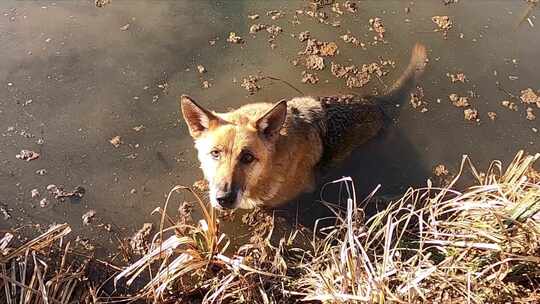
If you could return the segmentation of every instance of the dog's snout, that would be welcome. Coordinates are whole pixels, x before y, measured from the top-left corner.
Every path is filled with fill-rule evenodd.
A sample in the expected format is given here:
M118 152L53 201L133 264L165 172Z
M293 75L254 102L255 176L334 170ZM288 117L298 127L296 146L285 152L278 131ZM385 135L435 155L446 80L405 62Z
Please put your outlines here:
M221 190L216 192L216 199L219 205L224 208L228 208L228 209L232 208L236 200L236 192L232 190L222 191Z

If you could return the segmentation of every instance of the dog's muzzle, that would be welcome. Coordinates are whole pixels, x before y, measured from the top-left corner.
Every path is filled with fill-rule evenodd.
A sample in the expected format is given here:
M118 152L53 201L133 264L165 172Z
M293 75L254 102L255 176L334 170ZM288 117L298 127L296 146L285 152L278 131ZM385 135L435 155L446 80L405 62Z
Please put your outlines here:
M217 191L216 196L216 200L221 207L228 209L232 209L234 204L235 204L237 196L237 192L233 191L226 191L228 192L221 191Z

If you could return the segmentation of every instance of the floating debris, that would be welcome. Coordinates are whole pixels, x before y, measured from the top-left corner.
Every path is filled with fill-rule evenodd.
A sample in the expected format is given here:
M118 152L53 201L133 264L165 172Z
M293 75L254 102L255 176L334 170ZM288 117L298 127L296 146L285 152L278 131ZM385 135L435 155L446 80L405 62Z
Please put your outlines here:
M266 29L267 27L267 25L265 24L254 24L250 26L249 32L253 34L262 30Z
M346 82L346 86L350 88L357 88L362 87L369 83L370 79L371 79L368 73L359 73L357 74L347 76Z
M310 39L311 35L310 37L310 32L308 31L303 31L298 34L298 39L302 42L306 41L306 40Z
M40 193L38 189L32 189L31 192L31 196L32 198L36 198L40 196Z
M353 1L345 1L343 5L346 9L348 12L352 13L356 13L358 9L358 5L357 2Z
M529 106L526 110L526 119L531 121L536 119L536 117L534 113L534 110L530 107Z
M332 63L332 74L338 78L346 77L346 86L350 88L355 88L362 87L369 83L371 79L371 75L378 77L384 76L388 73L381 68L384 66L393 65L393 61L381 61L381 64L375 62L368 64L363 64L361 68L359 68L353 65L345 67L335 63Z
M210 82L208 80L204 80L202 83L202 87L206 89L210 88L212 86Z
M4 206L0 206L0 214L2 214L4 220L7 220L11 218L11 214L9 212Z
M305 55L320 55L324 57L331 56L335 56L338 52L338 47L336 43L332 42L324 42L316 40L308 37L306 45L305 50L298 54Z
M521 95L520 98L523 104L536 104L537 107L540 108L540 98L537 93L533 89L529 88L526 89L521 91Z
M336 43L332 42L327 42L329 43L323 43L322 47L321 45L320 54L323 56L333 56L337 54L338 52L338 47Z
M496 121L497 113L495 112L491 112L491 111L487 113L488 116L490 120L494 121L495 119Z
M42 198L39 202L40 207L43 208L47 207L49 203L49 200L46 198Z
M280 33L284 31L283 30L280 26L275 25L271 25L266 27L266 31L271 34L271 35L276 36Z
M128 23L129 24L125 24L125 25L120 27L120 30L125 31L126 31L130 28L130 24Z
M464 116L465 120L472 121L479 121L478 115L478 111L475 109L465 109L464 112Z
M348 33L340 36L340 37L343 41L347 43L352 44L355 46L359 46L365 49L365 44L361 42L358 38L354 37L349 31Z
M47 174L47 170L45 169L40 169L35 172L37 175L43 176Z
M136 126L132 128L134 131L139 132L145 128L145 126L143 125L138 125L140 126Z
M302 77L301 81L304 83L313 84L315 84L319 82L319 79L316 73L310 73L306 71L303 71L302 73Z
M227 40L228 42L236 44L240 44L244 42L242 38L239 36L237 36L235 32L230 32L228 37Z
M459 0L443 0L443 4L446 5L444 6L457 3Z
M257 91L261 89L261 88L258 84L258 82L261 78L257 76L252 75L248 75L248 77L247 78L243 78L241 85L244 89L248 91L250 95L252 95L256 93Z
M109 140L110 143L116 148L117 148L123 143L120 136L115 136Z
M199 64L198 66L197 64L197 69L200 74L202 74L206 72L207 71L205 67L204 66Z
M40 157L40 154L34 151L28 150L21 150L19 154L16 155L16 158L21 160L30 161L37 159Z
M79 199L83 197L86 191L82 186L77 186L72 192L64 191L62 187L59 187L53 184L49 184L46 188L56 199L66 198L65 197L79 198Z
M260 16L257 14L253 14L255 15L248 15L248 18L251 20L255 20L259 18Z
M450 16L433 16L432 19L433 22L437 25L439 29L446 30L448 30L452 28L453 24L449 17Z
M518 107L516 103L506 100L505 100L501 102L501 105L513 111L517 111L518 109Z
M468 97L462 96L461 97L456 94L451 94L450 93L449 98L453 105L459 108L462 107L466 107L470 106L469 102L468 101Z
M342 15L345 13L341 10L340 5L340 3L339 2L335 2L332 6L332 11L338 14L338 15Z
M439 177L448 175L449 173L448 169L446 168L444 164L438 164L434 169L433 171L435 175Z
M91 221L96 214L96 211L94 210L90 210L88 211L81 216L84 225L89 225Z
M382 19L378 17L373 18L369 19L370 29L372 31L373 31L378 34L377 35L377 36L373 38L376 40L383 40L386 31Z
M443 38L447 40L447 35L449 30L453 27L453 24L449 16L434 16L433 15L432 20L438 27L439 28L434 30L437 31L442 31L443 33Z
M410 102L411 106L415 109L420 109L420 113L421 111L423 113L429 111L426 107L427 104L424 99L424 91L422 87L418 86L417 85L414 91L410 93Z
M452 83L460 82L465 83L467 79L464 73L459 73L455 74L447 73L446 76L450 79Z
M271 17L272 20L276 20L280 18L286 14L282 11L275 10L271 10L267 12L266 11L266 15Z
M323 57L321 57L317 55L310 55L306 58L305 62L305 66L307 69L314 70L323 70L325 66Z
M95 0L95 6L99 8L103 7L111 2L111 0Z
M355 73L358 71L357 67L353 65L349 66L343 66L339 64L332 62L331 63L331 71L334 76L338 78L340 78L344 77L349 73Z

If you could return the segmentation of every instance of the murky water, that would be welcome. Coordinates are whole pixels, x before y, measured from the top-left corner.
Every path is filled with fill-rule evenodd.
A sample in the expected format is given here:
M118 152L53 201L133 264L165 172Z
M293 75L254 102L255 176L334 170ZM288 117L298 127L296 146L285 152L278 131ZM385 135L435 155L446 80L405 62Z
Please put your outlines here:
M205 106L221 111L255 101L274 101L299 94L280 81L264 81L262 90L250 97L240 85L242 78L256 73L282 78L309 96L353 92L364 93L390 85L402 71L414 42L420 41L428 46L431 62L422 80L428 112L421 113L407 104L401 108L398 123L375 140L356 151L342 167L325 177L326 182L344 175L353 177L361 194L365 195L378 184L383 184L379 194L396 194L411 186L423 185L437 163L443 163L455 172L463 154L468 154L482 167L492 159L510 160L519 149L539 152L539 134L530 129L539 126L538 121L526 121L522 104L518 112L511 112L499 104L509 97L495 87L498 80L507 91L518 94L524 88L539 89L540 41L535 8L529 16L534 28L527 21L517 26L528 6L524 1L464 1L446 6L440 1L359 1L359 12L338 17L329 10L329 21L341 20L341 27L324 25L305 15L299 16L300 25L291 24L295 9L306 7L306 1L115 1L101 10L94 7L92 1L1 1L0 6L0 153L0 202L11 215L11 219L0 219L0 229L67 221L79 235L95 240L104 248L116 242L117 238L95 223L110 224L120 237L130 235L145 222L157 221L150 211L164 203L166 194L175 184L190 185L201 177L191 139L179 115L177 97L186 92ZM381 57L396 61L396 68L387 76L361 89L351 90L330 74L328 62L326 70L318 72L321 81L316 86L300 83L302 67L294 67L291 62L304 45L291 35L306 30L318 39L337 42L341 53L333 61L340 63L370 63ZM365 42L373 41L368 19L380 16L385 23L387 44L356 49L338 38L348 30ZM280 210L307 224L324 209L316 200L320 196L315 192ZM50 184L63 185L67 191L80 184L87 193L79 203L51 201L48 207L41 208L38 201L46 195L45 187ZM462 109L454 108L447 99L449 94L467 95L471 90L476 96L470 101L480 114L480 124L464 121ZM275 40L276 48L271 50L267 32L249 35L249 26L254 23L278 24L284 31ZM449 15L455 23L445 41L440 33L433 32L432 15ZM23 148L41 153L39 159L27 163L14 157ZM464 72L469 80L466 84L452 84L445 73ZM83 225L81 216L90 209L96 210L96 222L88 226ZM247 42L239 46L225 41L232 30ZM286 16L273 21L265 13L270 9L283 10ZM117 149L108 140L120 135L122 143ZM209 72L197 74L196 64L203 64ZM183 198L179 194L169 209L175 209ZM34 187L42 193L40 198L30 197ZM496 122L487 118L489 110L497 113ZM261 19L253 21L246 17L258 13ZM210 81L210 89L201 88L204 80ZM34 173L41 168L48 172L43 176Z

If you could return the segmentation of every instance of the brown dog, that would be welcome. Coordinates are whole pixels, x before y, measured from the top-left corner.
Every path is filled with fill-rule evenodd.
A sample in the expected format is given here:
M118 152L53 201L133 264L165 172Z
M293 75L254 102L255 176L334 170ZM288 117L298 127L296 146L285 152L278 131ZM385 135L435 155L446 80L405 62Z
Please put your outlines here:
M410 62L406 70L388 93L382 96L368 96L364 97L346 96L314 98L310 97L301 97L281 101L276 104L262 103L249 104L228 113L213 113L201 107L187 95L181 95L181 110L195 144L204 175L209 184L209 194L212 205L225 208L252 208L263 205L273 207L290 200L303 192L313 190L317 169L323 161L341 159L360 144L375 136L383 126L384 116L382 105L405 98L424 68L427 60L425 46L416 43L412 53Z

